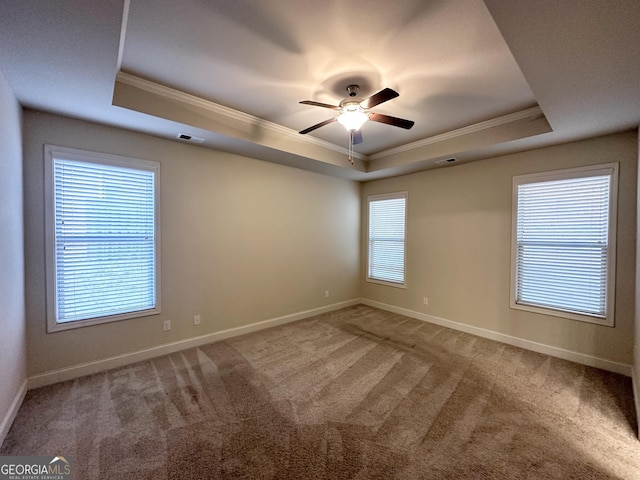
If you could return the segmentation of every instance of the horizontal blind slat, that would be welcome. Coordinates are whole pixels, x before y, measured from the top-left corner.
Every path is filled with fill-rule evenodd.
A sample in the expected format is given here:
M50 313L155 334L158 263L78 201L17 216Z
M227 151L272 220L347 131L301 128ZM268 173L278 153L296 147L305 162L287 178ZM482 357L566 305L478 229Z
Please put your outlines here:
M516 303L545 307L604 317L606 313L606 301L609 215L610 174L517 184L516 245Z
M401 195L395 198L369 199L369 221L368 278L396 283L404 283L404 265L405 259L404 255L406 210L406 195Z
M155 171L54 158L54 174L56 285L57 322L67 322L153 309L156 303L155 292Z

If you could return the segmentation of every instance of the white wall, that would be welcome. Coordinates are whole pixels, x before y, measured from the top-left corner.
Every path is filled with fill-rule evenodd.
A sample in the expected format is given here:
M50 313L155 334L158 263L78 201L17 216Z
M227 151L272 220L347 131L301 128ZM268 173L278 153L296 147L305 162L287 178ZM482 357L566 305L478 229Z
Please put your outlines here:
M356 183L302 170L68 118L26 110L24 114L25 156L25 211L27 300L28 376L120 355L282 316L319 308L359 297L360 186ZM50 334L46 333L43 186L43 147L45 143L158 161L161 165L160 187L161 233L162 314ZM163 320L171 320L173 328L169 333L162 330ZM194 314L201 314L202 324L196 328L191 320Z
M26 390L26 357L24 292L23 211L21 109L0 71L0 330L1 334L0 359L0 445L8 430Z
M368 183L363 186L363 205L362 220L366 221L366 195L408 190L407 289L399 289L366 282L362 271L362 296L366 299L482 329L554 348L616 363L627 373L632 362L635 282L636 193L638 152L636 131L541 149ZM616 311L614 328L523 311L509 308L511 243L512 179L515 175L604 163L620 161L619 203L618 212ZM366 237L362 242L363 267L366 263ZM423 305L423 297L429 297L429 306Z

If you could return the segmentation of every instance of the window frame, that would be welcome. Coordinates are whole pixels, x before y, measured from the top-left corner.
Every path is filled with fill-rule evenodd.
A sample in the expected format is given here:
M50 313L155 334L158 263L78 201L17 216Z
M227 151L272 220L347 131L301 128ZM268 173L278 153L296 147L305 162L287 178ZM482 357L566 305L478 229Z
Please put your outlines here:
M513 176L512 207L511 264L510 297L510 308L606 326L613 327L615 322L616 251L619 162L602 164ZM518 246L517 241L518 219L518 188L520 184L549 182L559 180L583 178L607 175L610 177L609 198L607 264L606 296L605 294L606 312L604 317L560 309L550 306L541 306L517 302L517 268Z
M367 216L366 233L367 237L366 254L367 257L365 278L367 282L398 288L407 289L407 235L408 201L408 192L406 191L392 193L371 195L367 196ZM371 208L371 203L375 201L398 199L404 198L405 202L405 214L403 238L403 282L395 282L387 280L375 278L370 276L371 259L370 256L370 245L371 241L370 234Z
M52 333L66 330L161 314L161 275L160 268L161 264L160 223L160 162L145 160L116 155L45 144L44 151L45 233L45 269L47 332ZM55 203L55 184L54 167L55 159L62 159L109 166L150 171L154 173L154 256L155 306L149 309L132 311L118 314L64 322L57 322L57 287L56 282L57 268L56 264Z

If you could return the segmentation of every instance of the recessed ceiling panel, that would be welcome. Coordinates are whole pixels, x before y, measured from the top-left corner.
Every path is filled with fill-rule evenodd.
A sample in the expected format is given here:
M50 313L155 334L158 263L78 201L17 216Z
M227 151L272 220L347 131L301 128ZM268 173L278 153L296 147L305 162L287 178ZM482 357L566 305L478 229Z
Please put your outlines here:
M122 70L176 89L295 130L301 130L335 115L331 110L299 104L302 99L335 104L348 95L344 87L351 83L360 83L362 97L388 86L400 92L399 97L376 107L373 111L416 121L412 130L406 130L370 122L361 129L365 141L356 148L361 153L370 154L534 106L536 100L485 6L481 0L422 1L344 0L272 0L265 2L242 0L219 0L214 2L201 0L136 0L131 3L122 58ZM312 132L317 138L345 146L348 138L345 129L336 122Z

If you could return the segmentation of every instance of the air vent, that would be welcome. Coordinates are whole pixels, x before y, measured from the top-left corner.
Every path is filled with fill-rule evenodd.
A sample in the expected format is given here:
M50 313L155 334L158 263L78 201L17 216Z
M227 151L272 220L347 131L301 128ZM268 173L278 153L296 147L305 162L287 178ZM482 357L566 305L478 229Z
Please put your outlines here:
M459 161L455 158L448 158L444 159L437 160L433 163L439 164L437 165L449 165L457 163Z
M178 133L176 137L178 139L193 143L203 143L205 139L204 138L191 135L183 133Z

